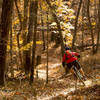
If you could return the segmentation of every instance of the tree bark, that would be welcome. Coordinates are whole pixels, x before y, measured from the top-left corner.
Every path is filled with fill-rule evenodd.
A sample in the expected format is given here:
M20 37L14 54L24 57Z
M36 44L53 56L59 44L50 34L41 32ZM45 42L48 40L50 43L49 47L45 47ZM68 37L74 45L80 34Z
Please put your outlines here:
M88 0L87 9L87 13L89 24L89 28L91 32L92 45L93 45L92 49L93 55L95 53L94 40L94 36L91 23L90 16L90 0Z
M35 14L34 16L34 5L35 7L34 2L35 1L31 0L30 3L30 11L29 24L28 29L27 42L26 40L27 44L31 42L32 40L33 32L34 18ZM29 74L31 66L32 66L31 63L31 48L30 46L29 50L26 51L26 57L25 61L26 59L25 63L26 61L25 68L25 73L28 74Z
M49 28L49 23L48 14L49 10L48 8L47 17L47 60L46 73L46 83L48 83L48 59L49 61L48 56L48 40Z
M45 39L44 34L44 30L42 30L42 34L43 44L43 50L45 50ZM42 12L42 8L40 4L41 14L41 19L42 29L44 27L43 16Z
M85 6L84 8L84 3L83 1L82 12L82 49L85 49L83 48L84 42L84 13L86 12L84 10Z
M13 35L12 30L12 22L11 22L10 35L10 60L11 58L10 65L11 65L10 69L11 73L11 77L14 77L13 64L13 60L12 62L13 58L12 59L13 54L12 51L13 53L13 38L12 33Z
M15 4L17 11L18 16L20 23L20 28L17 35L17 43L19 56L20 62L22 67L23 62L22 59L22 55L20 49L19 37L21 33L22 29L22 16L19 10L18 6L18 2L19 1L15 0Z
M27 26L28 22L28 8L29 0L24 0L24 14L23 27L22 32L23 30L23 36L22 34L23 40L23 46L27 45L27 28L28 24ZM26 74L28 69L29 71L29 69L26 62L27 56L26 55L27 51L25 49L23 52L23 63L25 71Z
M97 40L96 53L97 53L99 46L100 34L100 0L99 0L98 13L98 20L97 27L98 29Z
M15 1L15 5L17 10L18 17L20 22L20 26L22 30L22 19L21 21L22 17L22 16L18 6L18 1L17 0L13 0Z
M30 79L30 83L32 83L34 79L34 75L35 63L35 58L36 44L36 40L37 26L37 19L38 5L38 0L34 0L36 1L32 1L32 4L34 5L32 5L34 9L34 13L33 11L34 17L34 28L33 41L32 54L32 61L31 68Z
M7 44L8 37L10 28L11 20L13 5L13 1L11 0L3 0L2 8L1 23L1 29L0 44L0 85L4 85L5 83L5 74L6 62L6 58Z
M75 26L73 38L72 44L72 48L74 48L74 44L76 39L77 27L78 20L79 16L82 3L82 0L80 0L80 1L77 14L76 17Z

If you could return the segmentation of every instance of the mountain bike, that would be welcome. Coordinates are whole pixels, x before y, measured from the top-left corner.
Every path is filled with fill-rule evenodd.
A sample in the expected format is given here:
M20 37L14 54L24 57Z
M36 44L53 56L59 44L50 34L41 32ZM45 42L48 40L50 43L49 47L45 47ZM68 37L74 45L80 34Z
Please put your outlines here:
M72 68L74 72L75 77L85 86L84 80L83 76L77 68L77 66L76 68L73 64Z

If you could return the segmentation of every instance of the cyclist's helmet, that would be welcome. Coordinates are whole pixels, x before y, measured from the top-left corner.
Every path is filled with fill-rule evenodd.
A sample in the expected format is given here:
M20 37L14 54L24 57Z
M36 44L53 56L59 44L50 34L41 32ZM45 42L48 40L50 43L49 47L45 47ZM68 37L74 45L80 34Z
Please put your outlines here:
M69 47L65 47L65 50L70 50L70 48Z

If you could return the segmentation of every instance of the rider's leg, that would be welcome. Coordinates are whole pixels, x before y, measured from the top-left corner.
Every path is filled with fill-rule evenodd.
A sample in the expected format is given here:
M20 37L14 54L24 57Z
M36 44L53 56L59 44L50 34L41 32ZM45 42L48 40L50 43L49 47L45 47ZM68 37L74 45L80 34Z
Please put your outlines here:
M85 76L84 72L82 68L79 69L79 70L82 75Z
M83 80L86 81L86 78L84 72L82 68L79 69L79 70L83 77Z
M68 74L69 73L69 69L66 65L65 69L65 73Z
M74 73L74 69L73 71L72 66L75 64L72 62L67 65L69 70L73 75Z
M70 72L72 65L73 64L69 63L66 65L66 71L65 69L66 73L67 74Z
M71 67L70 71L73 75L74 73L74 71Z

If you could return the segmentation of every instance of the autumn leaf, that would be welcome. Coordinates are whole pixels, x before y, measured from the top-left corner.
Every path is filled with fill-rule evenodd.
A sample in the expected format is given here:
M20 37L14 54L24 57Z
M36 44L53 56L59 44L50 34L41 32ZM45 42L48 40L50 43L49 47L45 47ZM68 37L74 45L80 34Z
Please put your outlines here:
M15 95L21 95L21 93L20 92L16 92Z
M89 0L93 3L95 1L93 0Z
M92 22L91 25L95 26L96 24L96 22Z

